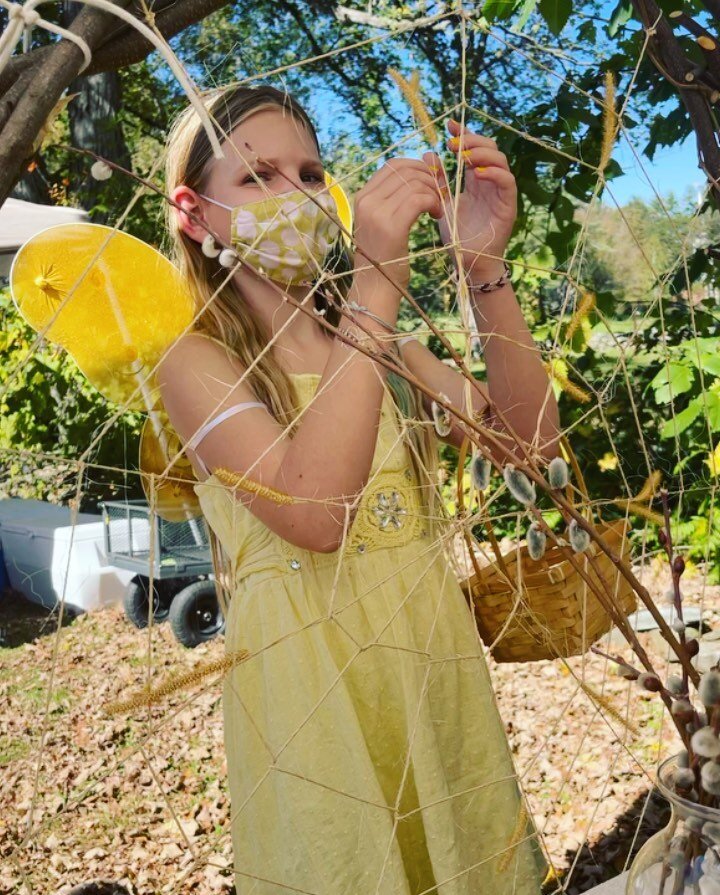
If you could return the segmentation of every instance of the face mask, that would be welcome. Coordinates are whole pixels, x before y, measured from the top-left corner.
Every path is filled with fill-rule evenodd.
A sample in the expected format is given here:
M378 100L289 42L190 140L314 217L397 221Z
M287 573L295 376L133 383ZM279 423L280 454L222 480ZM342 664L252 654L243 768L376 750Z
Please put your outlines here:
M299 189L238 206L230 206L209 197L199 194L213 203L231 211L231 243L242 259L273 280L288 285L311 284L318 276L329 248L339 233L339 227L327 216L326 210L337 217L339 211L333 198L328 192L315 196L318 206Z

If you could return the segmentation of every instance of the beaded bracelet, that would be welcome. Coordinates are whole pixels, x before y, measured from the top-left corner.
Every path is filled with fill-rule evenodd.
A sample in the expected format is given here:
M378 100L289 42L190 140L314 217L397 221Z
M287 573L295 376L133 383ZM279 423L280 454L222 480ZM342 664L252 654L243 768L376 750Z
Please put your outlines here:
M487 293L503 287L510 281L511 273L511 269L508 264L504 262L505 271L498 279L489 282L473 284L468 284L468 288L470 292L474 292Z

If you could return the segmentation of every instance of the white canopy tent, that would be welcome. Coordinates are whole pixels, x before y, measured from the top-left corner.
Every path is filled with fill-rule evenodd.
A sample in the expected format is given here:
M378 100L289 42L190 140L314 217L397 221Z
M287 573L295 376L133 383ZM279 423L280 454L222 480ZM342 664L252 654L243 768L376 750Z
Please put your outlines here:
M57 224L90 220L88 214L84 209L71 207L43 205L8 197L0 209L0 279L7 280L14 255L27 240L40 231Z

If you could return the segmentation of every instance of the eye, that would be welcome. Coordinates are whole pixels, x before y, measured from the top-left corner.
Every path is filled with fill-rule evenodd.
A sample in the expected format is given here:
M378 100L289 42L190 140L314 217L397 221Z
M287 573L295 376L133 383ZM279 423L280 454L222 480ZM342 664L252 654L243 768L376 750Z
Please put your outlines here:
M269 176L266 172L258 171L255 178L250 174L246 175L241 181L241 184L245 184L251 182L255 183L256 179L262 179Z
M317 183L323 181L324 183L324 177L314 172L308 172L307 176L314 179Z

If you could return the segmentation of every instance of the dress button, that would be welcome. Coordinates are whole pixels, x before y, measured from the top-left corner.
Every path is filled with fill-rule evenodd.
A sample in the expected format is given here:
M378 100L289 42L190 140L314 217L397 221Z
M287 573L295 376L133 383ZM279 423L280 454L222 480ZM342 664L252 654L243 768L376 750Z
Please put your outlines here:
M290 560L290 565L292 569L296 570L300 569L301 565L300 561L299 560L294 558L294 559Z
M408 480L412 478L412 474L410 470L408 469L406 469L404 473L406 479L408 479Z
M361 554L365 553L366 549L366 547L365 543L362 543L357 546L357 552Z

